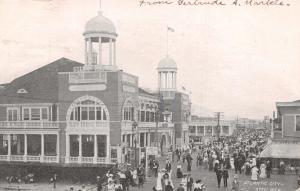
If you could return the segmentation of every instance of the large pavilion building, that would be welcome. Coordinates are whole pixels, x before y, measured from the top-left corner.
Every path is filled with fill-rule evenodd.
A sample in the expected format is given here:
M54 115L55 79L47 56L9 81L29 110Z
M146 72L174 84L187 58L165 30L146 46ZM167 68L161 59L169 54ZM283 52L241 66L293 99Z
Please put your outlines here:
M54 165L67 167L72 166L92 166L92 167L134 160L132 152L136 147L140 157L144 147L154 146L159 147L160 153L164 153L168 148L188 144L188 121L190 114L191 101L188 95L177 91L176 84L177 67L175 61L167 56L158 63L158 91L150 93L139 87L139 81L138 77L125 72L119 69L116 62L116 50L117 34L114 24L100 12L96 16L87 22L84 33L85 59L84 64L64 58L59 59L45 66L15 79L10 83L1 85L0 92L0 158L1 164L33 164Z

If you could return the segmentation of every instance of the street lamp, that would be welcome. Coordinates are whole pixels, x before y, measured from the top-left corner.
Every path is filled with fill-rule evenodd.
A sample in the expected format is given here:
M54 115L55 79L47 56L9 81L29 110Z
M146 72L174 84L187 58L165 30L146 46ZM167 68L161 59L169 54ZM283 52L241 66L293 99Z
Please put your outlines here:
M135 152L134 150L135 155L134 153L135 157L135 167L137 167L137 159L138 161L137 156L137 137L136 136L137 132L137 128L138 124L135 120L132 124L132 132L134 132L134 146Z

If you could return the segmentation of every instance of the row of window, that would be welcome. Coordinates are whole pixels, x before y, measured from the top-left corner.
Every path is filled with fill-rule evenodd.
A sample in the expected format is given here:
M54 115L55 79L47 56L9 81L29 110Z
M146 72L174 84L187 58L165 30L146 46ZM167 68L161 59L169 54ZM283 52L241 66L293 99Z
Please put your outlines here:
M22 116L20 113L20 109L18 108L7 108L7 120L10 121L18 121L21 119L25 121L30 121L45 120L49 120L49 111L47 107L38 107L30 108L24 107L22 110Z
M189 126L189 132L192 133L196 133L196 127L197 129L198 134L204 134L204 129L205 131L205 133L212 133L212 128L214 128L215 133L217 130L217 126L205 126L205 129L204 126ZM222 131L224 134L228 134L229 132L229 126L222 126L221 129L222 127Z
M106 112L102 107L98 106L76 106L71 113L70 120L75 121L84 121L88 120L91 121L95 120L100 121L105 121L107 120L107 116Z

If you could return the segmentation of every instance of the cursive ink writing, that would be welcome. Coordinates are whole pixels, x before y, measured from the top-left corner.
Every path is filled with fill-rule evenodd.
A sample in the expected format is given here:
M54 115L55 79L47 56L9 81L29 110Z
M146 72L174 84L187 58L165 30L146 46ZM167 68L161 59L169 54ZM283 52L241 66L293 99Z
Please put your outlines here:
M223 6L227 4L226 3L220 0L207 0L203 1L197 0L178 0L178 5L190 5L194 6L203 5L219 5Z
M251 7L260 6L290 6L289 0L140 0L138 1L140 7L145 6L149 6L168 5L189 6L224 6L228 5L237 6L253 6Z
M234 0L232 3L233 5L238 6L244 5L247 6L290 6L290 4L288 3L283 2L285 1L279 0Z
M140 0L139 3L140 8L142 6L144 6L149 5L147 6L152 5L168 5L173 4L173 1L150 1Z

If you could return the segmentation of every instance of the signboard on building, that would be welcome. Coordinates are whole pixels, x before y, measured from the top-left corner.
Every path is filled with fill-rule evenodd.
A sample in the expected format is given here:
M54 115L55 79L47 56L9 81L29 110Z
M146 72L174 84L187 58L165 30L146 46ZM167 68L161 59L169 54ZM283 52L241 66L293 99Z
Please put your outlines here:
M146 154L149 155L153 155L157 156L158 154L158 148L156 147L146 147Z

